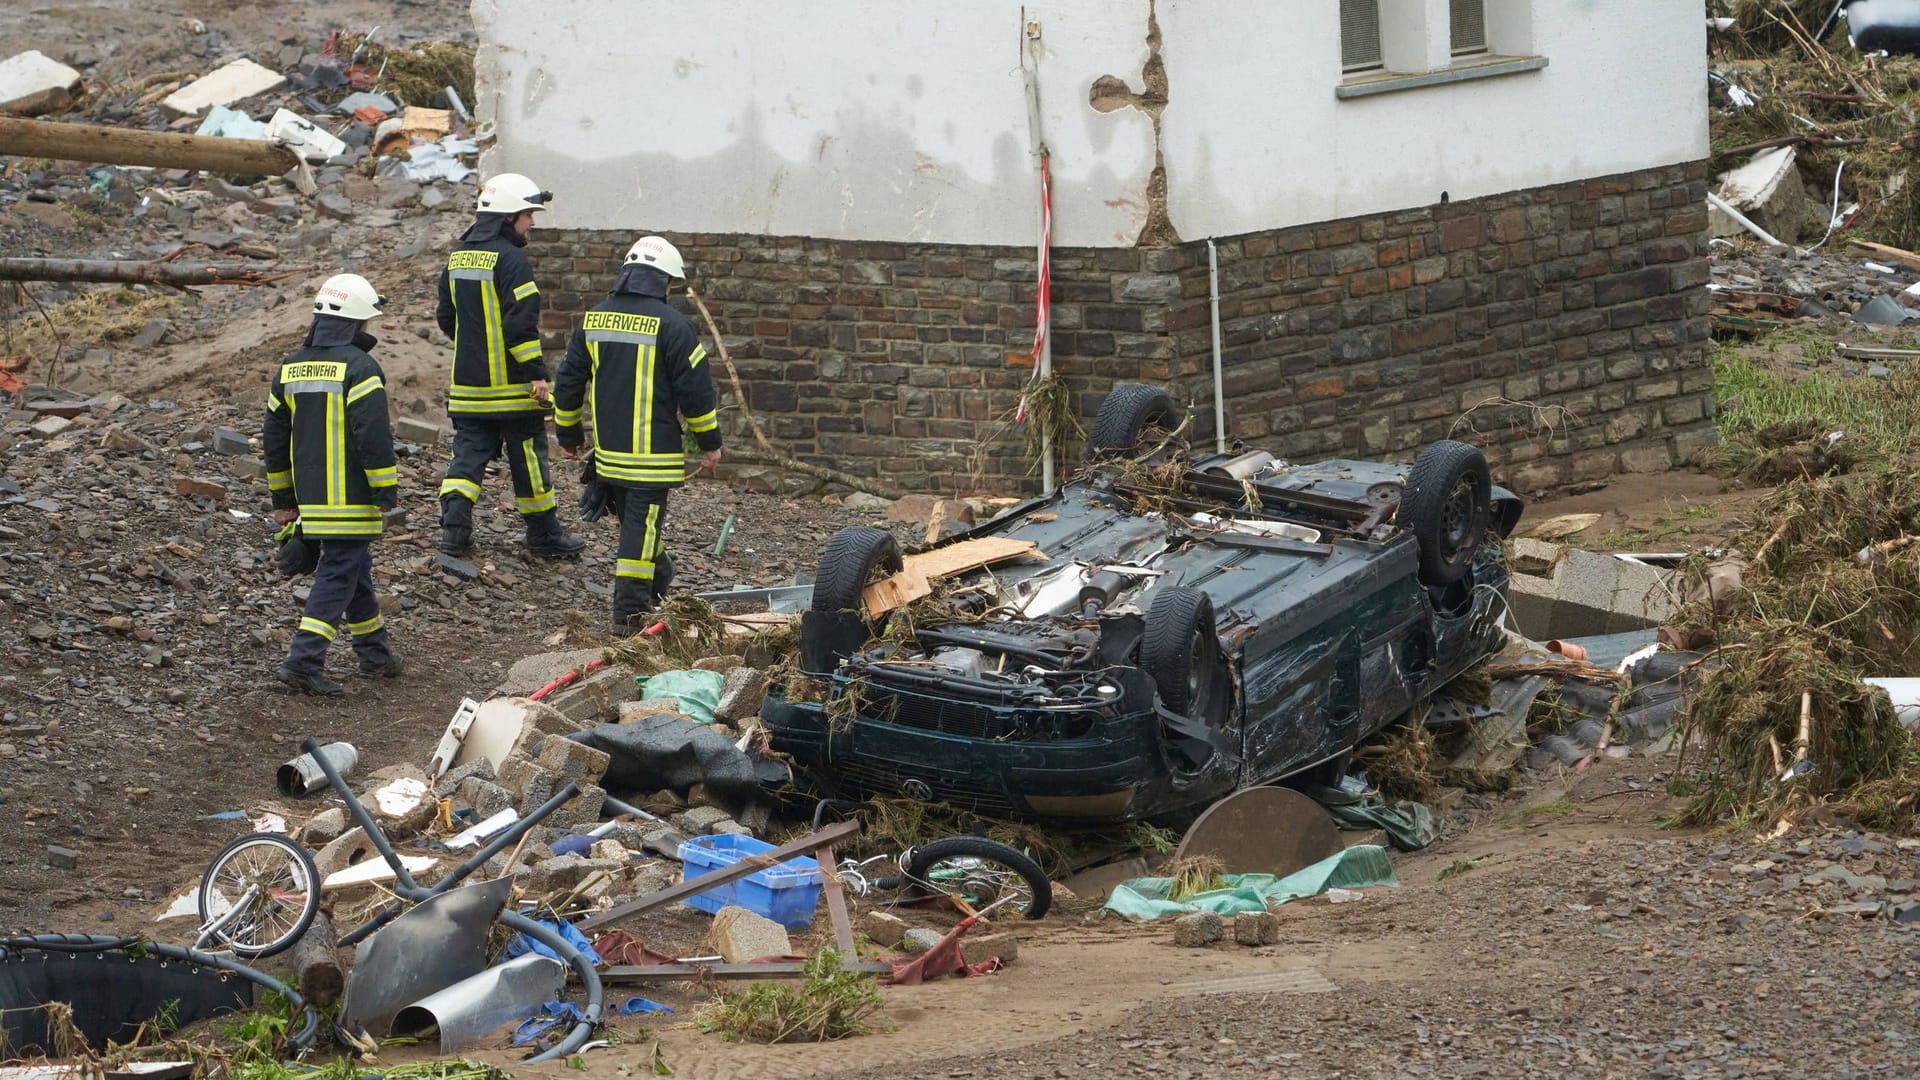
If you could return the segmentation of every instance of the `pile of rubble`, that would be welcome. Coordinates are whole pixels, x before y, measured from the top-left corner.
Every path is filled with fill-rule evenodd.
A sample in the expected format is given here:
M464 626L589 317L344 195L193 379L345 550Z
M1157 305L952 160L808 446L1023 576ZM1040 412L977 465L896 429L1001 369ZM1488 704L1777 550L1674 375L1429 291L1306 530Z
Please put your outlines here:
M396 765L373 774L362 801L381 808L379 825L396 842L435 837L455 856L536 811L570 783L580 790L536 827L522 851L498 856L486 868L488 877L516 875L531 896L574 900L599 909L673 881L681 842L702 835L766 836L772 825L772 802L741 794L740 776L754 776L747 749L768 684L763 670L746 667L738 654L701 662L696 671L712 674L719 693L711 706L678 698L642 698L648 679L596 650L533 655L512 667L502 689L538 694L545 700L503 695L483 703L465 702L427 766ZM315 814L294 832L302 844L315 849L323 881L375 856L373 845L339 807ZM655 739L672 743L658 758L615 757L595 743L622 754L621 738L643 728ZM426 853L417 877L430 884L450 863ZM576 680L548 696L538 689L566 679ZM696 758L702 768L687 769L681 754ZM284 816L298 816L284 807L267 808Z

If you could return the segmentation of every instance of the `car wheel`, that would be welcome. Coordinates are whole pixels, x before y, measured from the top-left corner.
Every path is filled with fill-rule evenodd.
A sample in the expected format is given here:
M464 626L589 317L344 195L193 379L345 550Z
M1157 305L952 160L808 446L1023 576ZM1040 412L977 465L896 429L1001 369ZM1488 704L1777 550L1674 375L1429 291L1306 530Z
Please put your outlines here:
M905 566L897 541L889 531L868 526L854 526L840 529L830 539L819 561L814 587L812 609L827 612L863 612L862 593L878 572L896 573Z
M1156 427L1169 432L1180 426L1180 412L1165 391L1150 385L1138 383L1123 383L1115 386L1102 402L1090 432L1088 450L1091 459L1135 449L1149 429Z
M1452 585L1466 578L1489 529L1491 482L1486 459L1476 447L1448 439L1429 446L1416 458L1397 512L1398 522L1417 538L1419 549L1419 578L1431 588Z
M1164 707L1173 712L1189 716L1205 716L1211 714L1219 666L1220 650L1211 598L1202 591L1190 587L1176 586L1158 590L1150 606L1140 652L1142 669L1154 679Z

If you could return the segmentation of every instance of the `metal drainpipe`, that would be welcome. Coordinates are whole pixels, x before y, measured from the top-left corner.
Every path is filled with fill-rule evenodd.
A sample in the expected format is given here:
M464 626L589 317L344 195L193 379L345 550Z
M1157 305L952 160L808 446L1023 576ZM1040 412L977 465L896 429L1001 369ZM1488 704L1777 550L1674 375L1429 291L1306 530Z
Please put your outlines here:
M1227 450L1224 396L1220 315L1220 300L1217 255L1217 250L1213 239L1208 239L1212 336L1212 354L1214 401L1216 429L1216 452L1224 454Z

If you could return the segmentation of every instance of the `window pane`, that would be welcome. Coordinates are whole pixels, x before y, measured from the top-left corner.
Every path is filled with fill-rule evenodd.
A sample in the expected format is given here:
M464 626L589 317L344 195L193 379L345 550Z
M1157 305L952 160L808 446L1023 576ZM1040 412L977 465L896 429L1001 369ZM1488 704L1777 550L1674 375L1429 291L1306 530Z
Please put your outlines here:
M1380 66L1382 59L1380 28L1379 0L1340 0L1342 63L1344 71L1362 70Z
M1486 29L1486 0L1450 0L1451 50L1454 55L1487 51Z

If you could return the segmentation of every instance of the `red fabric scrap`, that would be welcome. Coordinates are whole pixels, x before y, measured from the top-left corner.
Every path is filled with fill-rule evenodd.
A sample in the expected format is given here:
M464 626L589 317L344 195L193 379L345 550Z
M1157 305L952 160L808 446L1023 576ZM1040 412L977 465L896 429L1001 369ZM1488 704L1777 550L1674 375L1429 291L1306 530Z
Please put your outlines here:
M970 917L960 923L927 952L910 960L903 958L886 958L893 971L883 982L887 985L914 986L952 974L964 977L985 975L998 970L1005 965L996 957L971 965L965 962L958 942L976 921Z
M594 949L601 959L600 967L619 966L648 966L678 963L677 959L650 949L630 931L615 929L602 934L593 941Z

